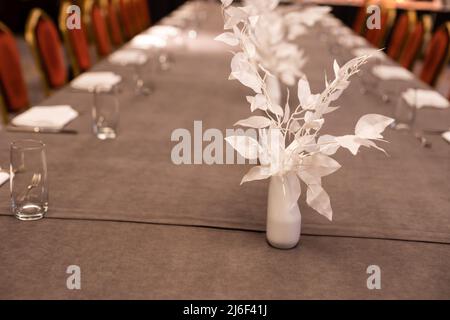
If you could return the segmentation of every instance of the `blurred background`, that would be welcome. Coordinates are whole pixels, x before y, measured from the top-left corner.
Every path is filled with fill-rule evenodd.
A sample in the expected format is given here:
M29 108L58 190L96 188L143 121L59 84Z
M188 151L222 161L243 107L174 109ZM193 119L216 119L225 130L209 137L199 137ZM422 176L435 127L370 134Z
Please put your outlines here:
M0 0L0 21L4 22L8 27L16 33L24 32L25 23L28 15L31 10L37 6L45 10L56 22L58 14L61 1L63 0ZM156 22L185 2L187 0L148 0L152 21ZM81 5L81 0L74 1L74 3Z

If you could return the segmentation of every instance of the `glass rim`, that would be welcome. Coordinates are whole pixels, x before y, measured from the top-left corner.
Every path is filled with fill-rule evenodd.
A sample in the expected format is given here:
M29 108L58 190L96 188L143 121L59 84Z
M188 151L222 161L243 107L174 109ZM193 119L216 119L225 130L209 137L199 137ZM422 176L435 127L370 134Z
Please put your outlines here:
M15 150L20 150L18 149L25 150L40 150L45 148L45 143L39 140L28 139L24 139L22 140L18 140L11 142L10 147Z

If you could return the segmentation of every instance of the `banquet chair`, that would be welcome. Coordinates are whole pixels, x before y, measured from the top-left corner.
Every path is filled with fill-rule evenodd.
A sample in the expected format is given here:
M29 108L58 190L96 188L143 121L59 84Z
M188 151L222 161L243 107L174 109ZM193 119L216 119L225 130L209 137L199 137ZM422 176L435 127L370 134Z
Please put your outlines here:
M20 62L20 54L13 34L7 26L0 22L0 109L1 117L4 123L7 123L9 118L9 113L14 113L22 111L29 107L29 98Z
M363 5L358 9L357 14L354 21L353 22L352 28L356 33L361 35L365 33L366 27L367 12L366 11L369 4L369 1L365 1Z
M137 29L140 33L150 27L151 23L150 13L148 4L147 0L131 0L134 6L134 9L136 20Z
M30 47L39 70L44 86L45 92L48 96L52 90L59 88L66 84L68 80L68 74L63 51L63 46L56 27L52 20L45 12L38 8L36 8L31 11L26 24L25 33L25 39Z
M412 70L415 62L422 51L423 46L431 36L431 32L433 23L431 16L425 13L421 18L417 20L415 25L412 31L408 37L403 48L399 58L399 62L403 67L407 69Z
M152 24L150 13L150 9L149 5L148 0L136 0L139 4L140 12L141 20L142 18L143 30L144 30L150 27Z
M112 44L116 47L118 47L122 45L124 41L120 23L119 18L119 0L101 0L100 4L106 14L107 24Z
M69 58L74 78L75 77L91 68L92 64L90 56L89 46L86 32L86 28L83 19L81 21L81 29L69 29L67 26L67 20L72 14L67 13L68 8L73 4L68 1L64 1L60 7L59 20L59 24L60 30L63 36L67 54Z
M389 33L392 28L396 15L396 10L392 8L382 7L381 10L381 19L380 23L381 27L380 29L371 29L367 30L366 35L365 33L366 40L374 46L378 48L382 48Z
M124 34L126 39L129 40L135 35L137 35L135 14L133 9L133 5L131 0L119 0L119 14L123 28Z
M389 44L387 48L387 55L396 61L398 59L406 42L407 39L413 30L416 24L417 16L415 11L407 11L400 15L393 29L391 38Z
M84 0L84 12L85 24L88 28L91 34L95 44L97 51L98 57L104 57L108 55L112 52L112 47L109 34L107 25L106 20L104 7L100 5L99 1L91 0Z
M439 27L434 34L426 48L423 64L420 74L420 79L424 82L432 86L435 85L438 78L444 67L447 63L449 58L450 40L450 22L446 22L446 23Z

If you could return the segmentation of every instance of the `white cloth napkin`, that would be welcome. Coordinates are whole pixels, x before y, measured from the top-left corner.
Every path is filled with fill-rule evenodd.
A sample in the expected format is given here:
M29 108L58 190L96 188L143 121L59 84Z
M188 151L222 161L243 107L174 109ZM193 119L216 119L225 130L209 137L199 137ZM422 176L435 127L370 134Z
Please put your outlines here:
M446 131L448 132L444 132L442 135L443 139L447 141L449 144L450 142L450 131Z
M352 35L349 35L345 36L339 37L338 42L341 45L349 48L351 47L355 47L367 45L367 43L365 39L361 37ZM360 56L366 54L362 52L362 54L357 54L354 52L353 54L356 56ZM377 53L384 57L383 54L377 51ZM359 53L358 51L355 52Z
M167 44L167 40L163 37L150 34L142 34L137 36L132 39L129 46L132 48L142 49L147 50L153 48L164 48Z
M113 64L125 66L134 64L141 65L145 64L147 61L147 56L142 52L140 52L136 50L121 50L114 53L109 56L108 61Z
M78 112L74 110L71 106L67 105L62 105L60 106L37 106L33 107L21 114L16 117L12 120L12 124L16 126L37 127L56 129L61 129L71 121L78 116Z
M386 58L385 54L377 49L364 47L360 47L362 48L357 48L353 50L352 51L353 55L359 57L359 56L368 55L372 56L373 58L382 59L386 59Z
M5 172L0 172L0 187L9 180L9 174Z
M172 26L165 26L160 25L152 27L146 31L146 34L154 35L158 37L166 38L174 37L178 36L181 32L179 28Z
M406 69L402 67L398 66L378 65L372 69L373 74L379 78L383 80L410 80L414 79L414 77L412 73Z
M443 109L444 108L449 108L450 104L448 100L436 91L432 90L416 89L411 88L402 93L402 95L406 102L411 106L416 105L416 108L431 107Z
M75 89L86 90L92 92L96 87L101 86L105 90L110 90L113 86L117 84L122 80L120 76L112 72L88 72L81 75L75 79L71 83L71 87Z

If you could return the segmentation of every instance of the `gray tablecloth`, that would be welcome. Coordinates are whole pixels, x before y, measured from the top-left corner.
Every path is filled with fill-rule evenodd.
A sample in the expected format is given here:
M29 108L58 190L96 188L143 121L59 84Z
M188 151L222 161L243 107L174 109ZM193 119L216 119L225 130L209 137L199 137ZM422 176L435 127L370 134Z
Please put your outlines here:
M265 298L450 297L450 285L448 280L450 231L449 168L450 146L438 136L427 137L434 146L425 150L411 134L387 131L385 148L389 156L364 148L356 158L341 150L336 158L344 167L323 181L330 196L334 212L334 221L330 222L302 204L304 238L298 248L288 252L280 252L266 246L263 233L248 232L265 230L267 181L238 185L249 167L240 165L174 165L171 161L171 133L178 128L193 130L193 120L203 120L203 128L231 129L234 122L250 115L245 95L250 93L237 82L228 81L230 56L227 47L212 40L221 30L219 6L209 6L209 19L204 24L197 40L190 40L188 50L172 49L176 62L173 69L165 73L147 74L146 79L155 81L156 91L151 97L134 96L132 92L132 70L101 62L93 69L114 71L124 76L121 98L121 125L118 140L105 142L99 141L91 133L90 111L93 95L64 88L42 104L71 104L82 115L68 126L79 131L77 136L15 134L0 132L0 163L7 164L9 141L29 137L43 139L47 145L51 192L50 210L45 221L27 224L18 223L10 216L8 187L0 187L1 243L1 278L0 297L35 297L210 298ZM356 77L339 102L342 108L328 117L324 131L333 134L351 134L360 115L370 113L392 115L394 104L384 104L376 95L361 95ZM318 40L317 29L300 40L310 60L305 70L314 91L322 90L325 70L331 76L333 60L325 44ZM84 266L91 286L77 294L66 292L59 273L64 264L76 264L76 259ZM368 264L382 264L391 287L374 293L365 287L365 269ZM450 123L450 112L446 110L419 110L418 128L446 128ZM411 82L391 81L382 84L400 91L408 86L427 87L418 81ZM204 279L211 279L208 287Z

